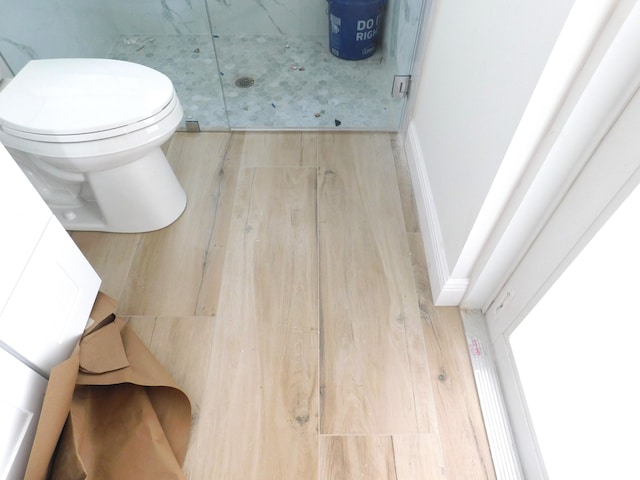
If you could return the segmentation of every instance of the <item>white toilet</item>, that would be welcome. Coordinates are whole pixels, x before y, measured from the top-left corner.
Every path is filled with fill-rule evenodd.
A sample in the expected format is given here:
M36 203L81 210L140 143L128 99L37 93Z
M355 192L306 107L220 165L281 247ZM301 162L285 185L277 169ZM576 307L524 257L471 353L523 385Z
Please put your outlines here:
M186 207L186 196L160 147L175 131L183 117L182 109L170 79L161 73L145 66L123 61L104 59L51 59L30 61L0 92L0 139L67 230L83 230L117 232L143 232L163 228L177 219Z

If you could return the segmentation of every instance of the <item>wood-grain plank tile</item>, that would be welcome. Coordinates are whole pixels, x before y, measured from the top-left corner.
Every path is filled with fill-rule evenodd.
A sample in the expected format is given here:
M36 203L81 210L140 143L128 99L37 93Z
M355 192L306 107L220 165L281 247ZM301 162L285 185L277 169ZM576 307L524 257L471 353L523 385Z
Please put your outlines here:
M452 480L456 477L447 477L444 463L442 447L438 434L421 434L419 435L394 435L392 439L393 443L394 458L397 480L416 480L421 479L430 480L445 479L449 478Z
M143 341L161 364L165 366L180 386L190 398L195 413L199 411L204 397L204 380L207 376L209 359L211 354L211 347L215 325L215 317L161 317L136 316L132 317L122 317ZM149 338L149 328L152 332Z
M197 307L197 315L214 315L217 310L218 300L228 238L231 215L239 169L245 167L308 166L315 167L317 163L317 134L300 132L233 132L220 174L221 178L216 209L216 218L208 250Z
M443 448L446 478L495 479L495 473L492 462L468 351L461 318L457 307L434 307L432 303L425 256L421 238L418 234L411 234L410 239L417 288L420 293L419 298L425 340L429 346L428 353L433 384L435 407L438 419L438 430Z
M404 149L398 135L392 135L391 140L398 183L398 187L402 202L402 208L404 216L405 228L406 232L419 232L419 222L417 212L410 171Z
M250 168L241 170L231 222L229 242L234 247L227 250L208 376L199 432L194 445L194 456L201 461L191 473L191 479L315 479L317 474L318 372L318 326L316 213L316 168Z
M134 317L123 317L158 360L171 374L179 386L188 396L191 402L192 410L192 425L191 440L183 468L187 475L191 472L200 461L194 454L193 444L200 429L199 419L204 398L205 380L207 376L213 335L215 326L215 319L211 317L157 317L138 316Z
M390 436L333 436L321 435L319 441L319 480L359 480L364 479L387 480L396 480L392 440Z
M312 167L317 167L317 133L307 132L253 132L243 135L243 167L291 167L295 166Z
M219 174L230 134L208 133L204 134L176 134L171 142L167 156L188 197L187 207L181 217L171 225L161 230L145 234L133 262L131 273L120 300L119 312L128 315L195 315L211 235L215 219L218 189L220 182Z
M248 136L243 132L232 133L219 173L219 185L217 193L213 230L210 238L204 265L201 285L197 300L196 311L197 315L215 315L217 311L221 282L228 240L232 209L235 197L238 174L246 154L245 144Z
M387 134L292 132L288 133L176 134L167 152L191 200L180 231L130 235L74 231L72 236L103 279L102 291L124 300L130 323L185 389L195 403L192 439L184 469L191 480L230 479L307 479L326 478L365 478L407 480L417 478L492 479L493 471L461 323L456 309L439 309L432 305L423 247L417 225L406 164L396 142ZM319 309L324 323L319 331Z
M386 134L328 135L319 136L319 219L321 323L321 434L413 433L431 430L434 423L425 346L422 337L415 287L389 138Z
M121 318L126 321L143 343L148 347L150 347L152 341L155 328L155 323L156 317L148 316L121 316Z
M116 299L121 297L126 282L142 236L138 234L124 234L97 232L71 232L71 237L102 280L100 290Z

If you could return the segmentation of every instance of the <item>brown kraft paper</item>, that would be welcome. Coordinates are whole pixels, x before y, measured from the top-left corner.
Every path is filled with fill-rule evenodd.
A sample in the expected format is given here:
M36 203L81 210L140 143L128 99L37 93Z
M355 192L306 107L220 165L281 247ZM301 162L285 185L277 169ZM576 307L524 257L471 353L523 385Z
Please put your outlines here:
M187 396L176 384L170 375L123 320L107 315L105 319L88 329L69 359L52 370L38 427L25 478L29 480L53 479L76 480L107 480L184 479L181 467L185 458L191 422L191 407ZM102 318L106 310L115 310L115 301L100 293L90 318Z

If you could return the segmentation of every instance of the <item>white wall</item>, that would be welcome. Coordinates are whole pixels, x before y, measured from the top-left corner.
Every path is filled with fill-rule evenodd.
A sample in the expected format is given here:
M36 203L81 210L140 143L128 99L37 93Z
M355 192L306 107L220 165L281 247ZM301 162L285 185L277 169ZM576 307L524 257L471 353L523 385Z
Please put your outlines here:
M514 2L499 0L435 0L431 14L420 80L415 92L414 108L406 137L406 147L412 172L435 298L437 304L459 304L467 288L472 267L486 239L475 236L476 222L499 169L574 0L530 0Z

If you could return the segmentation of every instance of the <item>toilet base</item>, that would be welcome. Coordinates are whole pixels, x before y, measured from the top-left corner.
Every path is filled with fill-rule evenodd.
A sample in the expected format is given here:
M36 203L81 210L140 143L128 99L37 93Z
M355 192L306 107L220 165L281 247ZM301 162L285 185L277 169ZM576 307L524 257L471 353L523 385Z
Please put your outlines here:
M121 233L137 233L153 231L166 227L178 219L186 207L187 197L160 147L155 147L141 158L121 166L103 171L88 172L67 178L57 178L56 189L57 195L52 195L51 178L57 173L49 166L46 172L37 166L40 162L30 161L18 152L13 152L15 158L66 230L81 231L97 231ZM45 181L35 182L34 177L44 178Z
M55 212L63 225L69 230L84 230L129 233L146 232L161 229L173 223L184 211L187 201L187 197L160 147L156 147L140 159L116 168L104 171L87 173L87 183L96 201L87 201L84 208Z

